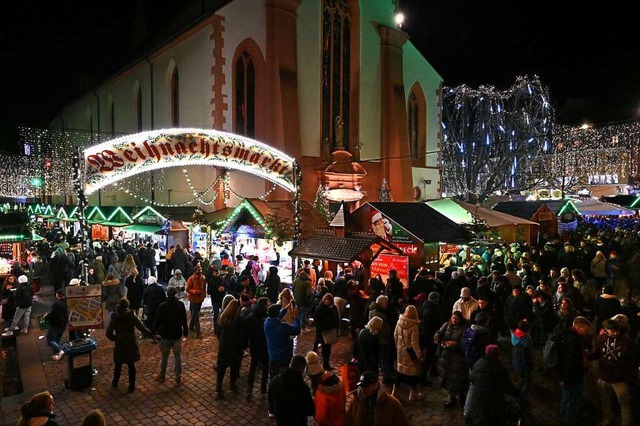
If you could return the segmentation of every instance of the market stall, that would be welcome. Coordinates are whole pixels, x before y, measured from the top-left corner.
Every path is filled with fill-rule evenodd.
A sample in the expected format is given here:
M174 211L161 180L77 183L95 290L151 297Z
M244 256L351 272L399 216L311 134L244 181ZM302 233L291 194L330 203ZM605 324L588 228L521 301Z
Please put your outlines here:
M220 228L219 235L228 234L232 235L231 246L233 256L240 254L244 256L257 255L261 264L277 266L284 281L290 280L294 266L289 252L293 249L293 241L294 224L296 220L293 203L289 200L283 201L266 201L258 199L244 199L232 212ZM327 228L327 222L308 202L300 201L300 219L302 240L311 235L318 228Z
M577 218L580 213L569 199L555 201L550 200L514 201L505 201L499 202L491 209L493 210L533 221L540 225L539 234L542 238L546 239L551 237L557 233L561 235L566 232L576 229L578 221Z
M510 244L516 242L521 243L525 242L531 245L537 243L539 224L529 220L497 211L488 209L482 206L468 203L450 198L434 199L424 202L458 224L472 224L476 218L485 224L488 228L484 239L491 241L502 241Z
M366 203L349 215L345 222L347 230L366 232L371 232L402 250L409 258L409 268L413 271L424 265L433 270L438 270L440 266L440 257L441 247L447 244L463 244L467 242L469 237L463 227L428 205L423 203L390 203Z

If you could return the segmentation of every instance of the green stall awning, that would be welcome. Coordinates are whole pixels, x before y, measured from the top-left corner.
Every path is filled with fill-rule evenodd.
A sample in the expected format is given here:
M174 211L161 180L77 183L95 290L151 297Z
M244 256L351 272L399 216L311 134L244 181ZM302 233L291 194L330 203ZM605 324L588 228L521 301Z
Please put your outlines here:
M124 227L124 231L129 232L145 234L155 234L163 228L161 226L153 225L134 224Z

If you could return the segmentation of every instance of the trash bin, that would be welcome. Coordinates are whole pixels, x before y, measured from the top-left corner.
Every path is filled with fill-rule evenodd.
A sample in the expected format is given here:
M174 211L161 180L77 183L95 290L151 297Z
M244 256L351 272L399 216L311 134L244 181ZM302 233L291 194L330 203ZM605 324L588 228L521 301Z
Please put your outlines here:
M97 342L92 337L84 337L86 338L77 339L64 344L63 349L68 363L69 375L65 382L66 387L73 390L81 390L92 386L93 375L92 358L92 351L97 348Z

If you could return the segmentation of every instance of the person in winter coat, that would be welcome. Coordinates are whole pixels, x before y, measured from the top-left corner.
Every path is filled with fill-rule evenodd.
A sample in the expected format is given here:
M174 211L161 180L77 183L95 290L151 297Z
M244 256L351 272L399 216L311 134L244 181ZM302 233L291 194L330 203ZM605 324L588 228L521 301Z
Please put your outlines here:
M267 317L267 309L269 305L269 299L265 297L261 297L257 302L251 313L246 318L246 324L251 361L248 375L247 400L251 399L254 384L256 372L259 366L262 371L260 392L264 395L267 391L269 373L269 358L265 333L264 328L264 324Z
M68 308L64 298L64 291L62 289L56 292L56 300L52 305L50 310L46 315L46 320L49 324L49 328L46 339L49 346L53 351L52 359L55 361L59 361L64 356L64 352L60 343L63 335L67 328L68 322Z
M593 312L594 314L594 322L596 330L600 330L602 323L607 319L612 317L617 314L622 313L622 307L619 299L614 295L614 289L612 285L606 285L603 289L603 293L595 299Z
M621 426L628 426L632 425L631 416L631 395L632 391L628 383L630 377L634 375L632 357L632 340L627 334L622 332L619 322L608 318L603 324L604 332L597 337L596 342L594 356L599 358L597 373L597 384L601 400L604 422L611 422L613 418L612 394L615 394L620 407L621 421Z
M408 384L411 388L408 399L410 402L422 396L417 391L417 387L421 370L421 365L423 358L423 353L420 344L419 320L417 310L414 305L408 305L398 321L395 329L394 338L397 353L396 360L396 369L398 373L397 380L393 387L392 395L396 396L399 385L403 383ZM416 358L412 358L409 353L409 349L413 350Z
M377 374L368 370L362 374L357 384L358 389L350 395L350 403L345 418L344 426L406 426L408 423L404 410L400 402L393 396L387 393L384 387L380 384Z
M330 293L326 293L322 300L322 303L318 306L314 320L316 330L316 334L313 349L316 352L318 345L322 346L323 369L328 371L331 370L330 362L331 350L332 345L334 342L325 340L327 333L335 333L337 336L337 331L339 326L338 313L336 306L334 304L334 296Z
M451 316L449 321L445 322L434 336L434 342L439 345L437 367L441 386L449 392L449 400L444 403L446 408L453 408L458 402L458 397L462 406L464 406L464 400L467 388L469 370L464 354L464 350L462 338L464 331L468 326L467 322L459 311L455 311Z
M392 332L395 328L395 322L391 322L391 310L389 306L388 296L384 295L380 295L369 307L369 318L380 317L382 321L382 326L379 333L380 353L381 368L384 382L389 381L394 370L393 359L395 354L395 350Z
M227 288L224 281L220 275L220 272L218 268L213 267L211 270L211 274L206 278L207 286L207 294L211 297L212 313L212 318L215 334L219 336L218 324L219 316L221 312L222 301L227 292Z
M102 298L105 303L105 309L107 312L107 323L111 318L116 309L116 305L119 300L125 296L124 291L119 279L115 278L113 274L109 273L106 277L102 284Z
M94 260L90 263L89 268L93 268L97 283L101 283L105 280L106 274L106 270L105 266L103 262L103 258L101 255L97 255Z
M356 352L356 358L358 361L358 365L360 372L370 371L378 373L380 361L380 352L379 333L383 325L381 317L375 317L371 318L364 328L359 333L354 347Z
M176 245L175 251L170 258L171 266L174 270L178 269L186 273L187 269L188 260L183 248L179 245Z
M596 252L595 257L591 260L590 267L591 274L595 279L597 283L598 289L602 288L606 285L607 277L607 268L606 270L607 261L606 257L603 252L599 250Z
M11 290L17 287L17 281L15 275L8 275L4 280L2 287L0 291L0 302L2 309L2 319L7 323L11 323L15 313L16 308L14 296L15 291ZM8 328L2 331L8 331L10 330L9 326Z
M308 417L315 415L315 408L313 399L308 385L304 382L303 375L306 365L306 360L304 356L295 354L292 358L288 368L277 375L272 379L269 387L268 394L269 404L273 411L278 426L306 426L308 422Z
M130 308L139 318L140 314L140 309L142 306L142 301L144 289L144 285L141 277L138 272L137 268L133 268L130 274L124 282L124 284L127 290L126 295L130 303Z
M319 386L313 395L315 408L315 419L318 426L343 426L345 417L345 395L342 380L336 374L331 371L325 371L321 377Z
M518 396L519 392L511 380L507 371L500 361L500 348L496 345L488 345L482 358L475 363L470 373L470 387L464 410L464 416L467 423L476 426L486 426L501 425L505 423L506 418L504 394Z
M216 388L217 395L215 399L220 399L224 398L224 392L222 388L224 377L228 367L230 370L230 388L231 392L236 392L236 382L239 375L240 368L243 352L247 345L245 321L239 316L240 306L238 299L232 299L225 308L219 318L219 328L220 332L218 350Z
M194 274L187 280L186 291L188 295L191 318L189 326L190 331L196 332L196 338L200 339L202 338L200 322L200 313L202 304L206 296L206 281L202 273L202 268L197 266Z
M351 339L355 340L356 336L365 325L368 319L367 306L367 300L362 292L359 288L358 282L352 279L348 284L349 319L350 323Z
M389 299L389 306L397 312L401 311L404 301L404 288L402 283L398 277L396 269L389 269L389 278L387 279L386 290L386 294Z
M56 426L59 424L54 420L56 416L53 412L54 402L53 397L50 392L44 391L33 396L21 406L20 413L20 417L15 426Z
M278 274L278 268L275 266L269 266L268 273L264 285L266 295L269 299L272 304L277 303L278 299L278 295L280 291L280 286L281 282L280 278Z
M178 292L175 287L167 289L167 298L165 302L161 303L156 314L152 330L153 335L157 334L161 337L160 344L161 356L160 373L153 378L161 383L165 381L168 360L171 350L173 350L174 360L174 376L177 384L182 384L182 364L181 360L182 348L182 337L188 337L189 333L187 323L186 309L183 302L177 299Z
M522 320L511 334L511 342L513 347L512 352L512 365L519 378L518 388L520 393L521 403L526 403L531 385L533 367L532 346L532 342L529 333L531 327L527 321Z
M33 294L31 286L26 275L20 275L18 278L18 285L13 295L13 299L16 307L11 324L2 335L5 337L14 335L14 331L20 330L20 333L27 334L33 302Z
M178 297L181 297L186 288L186 281L183 276L181 269L174 269L173 276L168 280L167 288L173 287L178 290Z
M526 319L531 321L533 306L531 297L522 291L522 287L514 286L512 289L512 295L507 298L504 308L504 319L507 326L510 330L514 330L517 326L520 320Z
M586 337L592 333L593 329L591 324L585 317L579 316L574 319L570 328L565 329L561 328L557 329L561 339L558 354L558 361L554 370L558 379L561 392L559 418L562 425L577 426L584 424L581 415L583 411L583 390L585 381L587 364L585 355L586 343Z
M114 373L112 383L112 388L117 388L121 374L122 365L126 364L128 368L129 378L128 392L135 392L136 376L136 371L135 362L140 361L140 353L135 332L137 328L144 336L148 337L152 334L135 315L129 308L129 302L125 297L117 301L116 311L113 315L106 331L106 337L110 340L115 342L113 354L114 368Z
M423 347L425 348L425 362L423 370L423 380L426 380L426 375L435 375L436 371L436 353L438 346L434 341L433 337L445 320L440 316L439 299L439 294L436 292L430 292L426 302L422 305L420 313L421 327Z
M536 290L533 306L533 320L531 334L533 344L539 347L545 344L549 335L557 324L557 320L549 294L543 291Z
M53 253L53 257L49 264L49 268L51 280L53 286L55 291L63 287L66 281L68 266L66 256L63 249L59 248Z
M300 322L303 327L306 325L308 307L311 300L312 292L312 287L310 273L305 269L300 269L297 274L296 278L293 283L293 296L296 301L298 308L299 308Z
M156 316L160 306L166 299L166 293L163 286L157 283L157 278L151 275L148 279L148 284L143 293L142 301L144 308L144 312L146 317L145 324L148 328L153 328Z
M265 321L264 328L269 358L269 363L270 377L274 377L279 373L280 369L288 366L293 356L293 343L290 337L299 335L301 331L299 319L296 315L293 325L287 323L282 320L288 311L296 308L291 305L284 307L278 304L269 306L267 311L268 317Z
M476 315L474 324L464 330L463 337L463 344L465 357L469 369L472 369L474 364L483 356L487 345L491 344L495 344L495 338L488 326L489 316L486 312L481 311Z

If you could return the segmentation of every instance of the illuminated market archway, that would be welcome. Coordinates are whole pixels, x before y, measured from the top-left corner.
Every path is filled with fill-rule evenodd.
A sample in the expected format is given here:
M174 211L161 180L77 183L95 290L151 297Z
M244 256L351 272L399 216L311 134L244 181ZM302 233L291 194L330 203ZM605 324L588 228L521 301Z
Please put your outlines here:
M87 243L86 220L83 213L87 205L86 196L106 186L141 173L166 168L193 165L201 165L247 172L267 180L294 194L293 202L296 213L294 241L298 240L300 233L299 226L300 170L294 158L266 144L243 136L210 129L185 129L177 128L144 132L116 138L82 150L77 148L74 159L75 178L74 182L78 198L78 218L80 219L84 242Z

